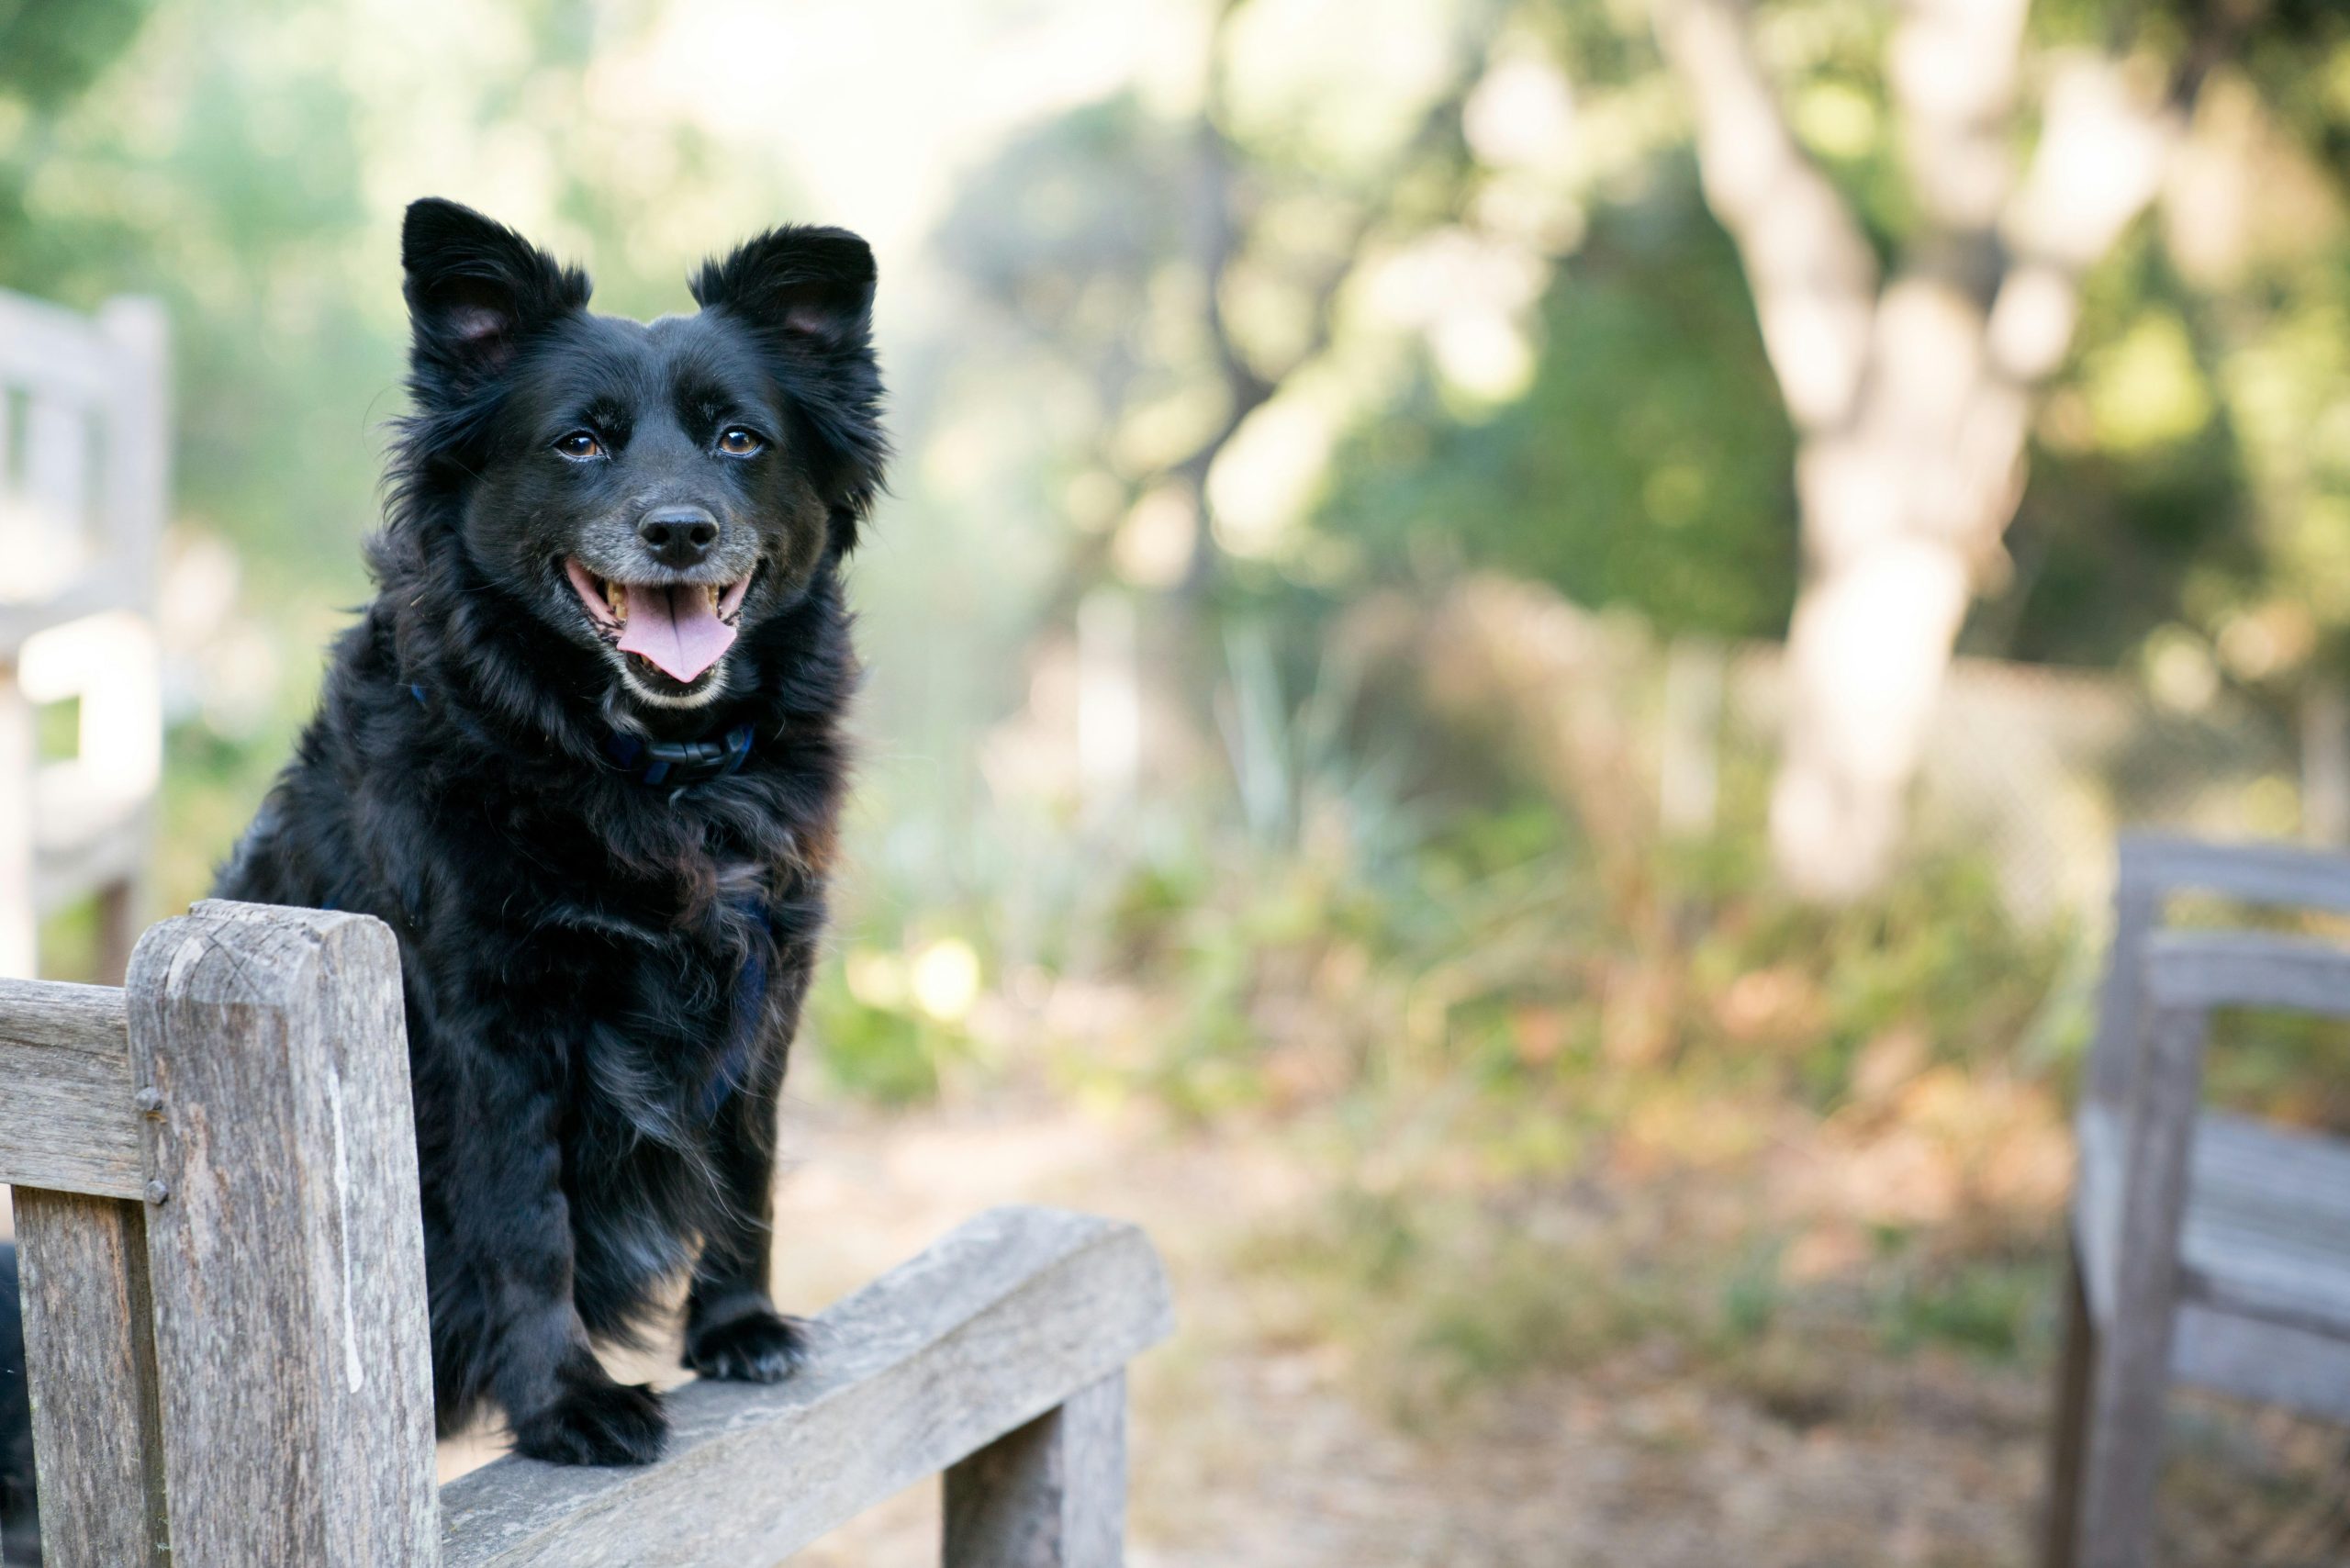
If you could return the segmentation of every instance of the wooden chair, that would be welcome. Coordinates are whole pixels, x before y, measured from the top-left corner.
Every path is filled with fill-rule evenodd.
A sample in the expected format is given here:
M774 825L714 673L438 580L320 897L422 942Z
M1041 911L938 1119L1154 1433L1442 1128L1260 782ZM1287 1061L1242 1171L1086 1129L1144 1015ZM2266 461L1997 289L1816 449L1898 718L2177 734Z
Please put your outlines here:
M8 568L0 577L0 975L34 975L39 917L94 895L99 901L98 974L119 979L138 930L140 895L162 753L161 666L153 623L155 560L167 510L169 430L165 314L153 299L118 297L92 319L0 291L0 559ZM37 707L78 699L80 733L73 756L43 760L35 741Z
M2054 1568L2138 1568L2149 1562L2165 1390L2175 1381L2350 1421L2350 1145L2199 1108L2203 1049L2213 1011L2251 1006L2350 1019L2350 952L2324 943L2252 932L2159 932L2165 899L2181 890L2212 893L2252 903L2350 913L2350 856L2132 836L2121 845L2113 943L2077 1121L2079 1164L2074 1205L2066 1339L2059 1384L2045 1561Z
M819 1317L814 1360L774 1387L692 1383L672 1394L669 1455L643 1470L561 1469L511 1457L437 1487L418 1182L397 957L389 929L364 916L211 902L145 933L123 989L0 980L0 1178L15 1185L44 1541L50 1568L606 1568L771 1563L925 1474L945 1471L947 1568L1110 1568L1122 1559L1125 1363L1170 1330L1168 1287L1153 1248L1135 1227L1060 1211L1013 1207L986 1213Z

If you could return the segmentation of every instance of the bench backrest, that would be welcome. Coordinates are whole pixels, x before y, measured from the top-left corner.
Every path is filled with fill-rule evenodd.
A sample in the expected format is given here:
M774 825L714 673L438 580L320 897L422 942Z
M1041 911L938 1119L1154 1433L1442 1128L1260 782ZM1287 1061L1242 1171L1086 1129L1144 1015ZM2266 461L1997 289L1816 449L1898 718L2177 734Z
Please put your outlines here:
M0 974L33 975L39 915L96 893L102 899L100 971L118 978L136 931L134 886L145 866L149 807L161 767L161 667L151 622L156 551L167 511L168 409L165 316L158 301L125 297L109 302L92 319L0 290L0 558L9 568L0 581ZM80 700L80 736L75 756L45 761L36 754L32 709L73 698Z
M15 1190L44 1537L52 1568L245 1568L280 1562L330 1568L772 1562L927 1473L948 1471L947 1558L956 1568L1105 1568L1118 1560L1123 1473L1123 1367L1171 1327L1168 1291L1155 1251L1135 1227L1060 1211L1005 1208L983 1215L820 1317L811 1366L774 1388L692 1384L673 1394L670 1457L643 1471L564 1470L511 1458L437 1487L418 1183L397 950L388 928L366 916L209 902L146 933L121 989L0 980L0 1178Z
M0 1175L14 1184L43 1529L52 1563L241 1568L264 1562L403 1565L427 1562L439 1539L421 1232L397 955L389 929L367 917L213 902L151 928L138 944L124 991L11 980L0 991L0 1052L11 1058L0 1125Z
M2255 905L2350 914L2350 854L2277 845L2221 845L2154 834L2127 834L2119 842L2112 936L2100 994L2083 1099L2096 1104L2119 1108L2130 1094L2145 985L2150 939L2161 929L2165 901L2179 893L2212 894Z

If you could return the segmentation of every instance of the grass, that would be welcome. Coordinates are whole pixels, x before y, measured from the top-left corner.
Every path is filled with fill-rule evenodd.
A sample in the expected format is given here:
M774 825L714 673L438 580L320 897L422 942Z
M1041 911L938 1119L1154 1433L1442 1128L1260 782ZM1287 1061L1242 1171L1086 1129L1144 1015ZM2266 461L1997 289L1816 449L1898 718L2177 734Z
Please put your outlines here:
M2069 1176L2063 1110L2092 977L2072 926L2017 922L1987 865L1964 852L1922 856L1876 899L1823 911L1775 892L1760 834L1760 770L1705 841L1595 846L1571 802L1501 770L1480 800L1416 798L1339 743L1321 678L1283 729L1262 659L1236 656L1229 744L1236 793L1147 802L1121 846L1070 832L1030 834L1015 882L975 881L945 908L912 887L867 887L843 960L811 1002L819 1049L836 1081L900 1102L1024 1071L1075 1093L1142 1098L1184 1117L1283 1141L1326 1175L1332 1199L1260 1237L1247 1267L1266 1280L1267 1331L1341 1346L1365 1394L1408 1423L1431 1421L1528 1373L1588 1370L1624 1355L1663 1355L1777 1409L1822 1419L1835 1379L1813 1346L1890 1358L1945 1354L2011 1364L2046 1353L2055 1218ZM946 933L971 945L981 996L952 1016L923 1009L901 977ZM1035 888L1069 890L1048 920L1036 919Z

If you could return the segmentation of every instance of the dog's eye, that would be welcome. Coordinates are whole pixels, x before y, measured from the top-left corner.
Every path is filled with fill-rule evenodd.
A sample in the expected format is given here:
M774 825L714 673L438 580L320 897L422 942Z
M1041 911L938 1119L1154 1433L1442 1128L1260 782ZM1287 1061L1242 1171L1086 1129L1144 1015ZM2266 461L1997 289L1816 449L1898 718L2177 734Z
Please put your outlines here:
M580 462L606 455L606 450L599 439L590 431L581 430L569 432L555 441L554 447L558 454L568 459Z
M730 427L722 433L718 442L718 450L729 455L744 456L755 454L764 447L765 442L756 433L744 427Z

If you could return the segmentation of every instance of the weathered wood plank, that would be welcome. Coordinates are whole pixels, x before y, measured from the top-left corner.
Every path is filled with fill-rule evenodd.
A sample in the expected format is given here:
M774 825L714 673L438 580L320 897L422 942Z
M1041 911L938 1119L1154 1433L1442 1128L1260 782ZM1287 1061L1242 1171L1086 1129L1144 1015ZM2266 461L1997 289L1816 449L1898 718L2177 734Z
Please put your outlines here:
M127 975L129 956L142 929L140 912L143 901L142 878L131 877L104 885L97 896L97 935L95 967L97 978L106 985L118 987ZM145 849L143 832L139 838L140 848Z
M2096 1350L2096 1324L2087 1303L2083 1262L2077 1242L2069 1245L2065 1282L2065 1318L2050 1430L2050 1473L2042 1527L2042 1568L2074 1568L2077 1542L2082 1460L2087 1444Z
M210 902L148 931L131 960L129 1031L135 1063L162 1099L149 1123L151 1174L167 1195L149 1208L146 1231L152 1282L173 1568L241 1568L297 1562L308 1568L412 1568L433 1562L438 1537L420 1204L397 952L389 929L369 917Z
M14 1194L46 1568L163 1568L170 1561L142 1204L17 1186Z
M2211 893L2255 904L2350 912L2350 855L2260 843L2224 845L2158 834L2127 834L2118 845L2112 932L2106 974L2100 989L2095 1036L2084 1088L2084 1099L2115 1106L2127 1095L2140 1020L2147 939L2160 927L2166 900L2180 892Z
M2188 1296L2217 1306L2350 1340L2350 1146L2208 1113L2197 1126L2187 1221L2180 1246Z
M2165 895L2176 892L2206 892L2252 903L2350 913L2350 854L2272 843L2221 844L2155 834L2123 834L2119 846L2120 880Z
M2135 834L2121 844L2114 934L2080 1114L2071 1318L2055 1445L2045 1561L2053 1568L2120 1568L2146 1561L2166 1384L2178 1381L2350 1419L2350 1147L2199 1110L2204 1036L2213 1009L2260 1006L2350 1018L2350 957L2333 946L2252 932L2155 933L2171 893L2199 890L2259 904L2350 912L2350 857L2280 846L2221 846Z
M2110 1312L2097 1334L2088 1436L2083 1459L2076 1559L2086 1568L2143 1568L2151 1547L2153 1494L2160 1459L2164 1408L2170 1378L2179 1251L2208 1014L2197 1008L2161 1006L2153 1011L2129 1107L2123 1167L2129 1174L2118 1204L2119 1226L2111 1260Z
M2135 1041L2143 994L2144 944L2160 924L2164 895L2168 891L2125 840L2121 849L2113 902L2113 924L2104 979L2099 991L2094 1036L2083 1084L2083 1101L2092 1104L2119 1105L2127 1094L2135 1058Z
M1120 1372L1080 1393L1059 1406L990 1444L947 1471L945 1484L943 1568L1119 1568L1123 1561L1126 1469L1125 1376Z
M91 543L89 491L95 454L92 411L83 401L58 395L38 383L28 400L26 422L27 444L19 504L31 508L33 525L46 548L65 553L71 558L85 558Z
M106 398L119 381L121 371L118 350L92 331L88 322L74 312L17 294L0 292L0 382L54 388L93 403Z
M0 1182L117 1198L138 1198L144 1186L141 1119L136 1105L123 991L111 988L0 978Z
M2177 1008L2275 1008L2333 1017L2350 1017L2350 951L2322 941L2244 931L2180 931L2157 934L2147 939L2143 987L2153 1005Z
M2076 1162L2072 1205L2072 1229L2084 1294L2093 1319L2100 1324L2108 1320L2112 1307L2112 1264L2120 1225L2124 1129L2121 1112L2085 1103L2076 1119Z
M2350 1339L2188 1301L2180 1305L2173 1335L2172 1365L2174 1381L2293 1409L2328 1420L2350 1423Z
M119 391L101 428L105 459L97 480L104 575L137 594L137 607L152 619L157 550L170 515L170 458L173 442L169 317L161 300L150 297L124 296L107 300L96 316L96 330L119 356ZM109 835L130 851L128 863L117 877L92 879L100 898L96 979L118 984L127 972L129 957L152 908L152 784L146 798ZM161 682L151 661L144 682L116 674L110 681L117 733L150 734L156 747L147 777L159 775L162 725ZM84 723L94 716L85 698Z
M2211 1221L2199 1214L2200 1189L2206 1185L2201 1161L2216 1117L2207 1114L2198 1136L2196 1163L2190 1166L2188 1208L2181 1227L2177 1310L2171 1353L2172 1381L2292 1408L2325 1418L2350 1421L2350 1338L2331 1324L2336 1304L2329 1298L2301 1297L2284 1303L2253 1295L2229 1276L2227 1260L2233 1249L2213 1249ZM2117 1215L2123 1188L2118 1146L2122 1132L2110 1116L2084 1117L2074 1226L2080 1276L2095 1322L2109 1322L2113 1309ZM2315 1200L2321 1189L2303 1189Z
M38 915L28 893L36 881L38 856L32 793L39 759L33 709L17 684L9 661L14 644L0 640L0 890L9 890L0 901L0 976L32 977L38 970ZM0 488L0 531L6 527L9 498ZM6 415L6 398L0 395L0 419ZM0 638L6 637L9 629L0 623Z
M10 659L26 640L37 633L112 609L132 609L145 613L150 608L143 584L102 570L85 574L51 598L30 603L0 605L0 660Z
M1147 1239L1134 1226L1045 1208L1002 1208L982 1215L821 1316L811 1364L778 1386L692 1383L669 1396L673 1430L667 1456L655 1467L624 1471L565 1470L511 1456L451 1483L442 1493L446 1568L729 1568L779 1560L877 1501L951 1464L1109 1377L1172 1328L1166 1277Z
M2333 1141L2209 1112L2197 1121L2190 1157L2188 1201L2179 1240L2181 1300L2350 1341L2350 1148ZM2100 1319L2110 1311L2108 1282L2123 1183L2121 1126L2113 1113L2090 1106L2080 1118L2076 1218L2092 1265L2091 1296Z
M153 554L168 518L172 436L170 330L168 313L160 299L140 296L122 296L107 300L96 317L97 332L117 356L117 390L105 431L106 461L101 475L100 520L106 550L115 572L141 584L152 580Z

